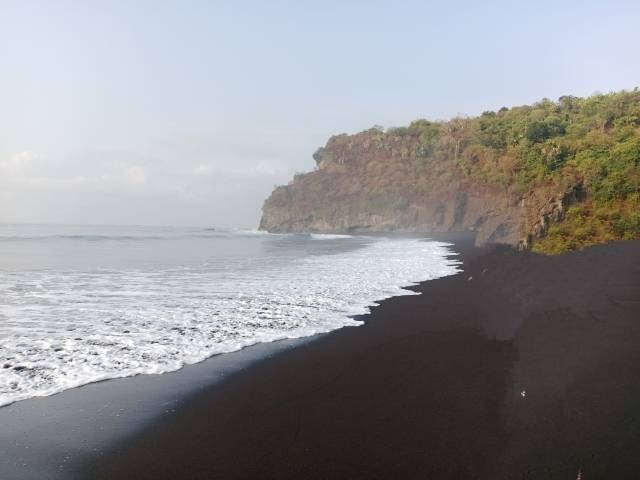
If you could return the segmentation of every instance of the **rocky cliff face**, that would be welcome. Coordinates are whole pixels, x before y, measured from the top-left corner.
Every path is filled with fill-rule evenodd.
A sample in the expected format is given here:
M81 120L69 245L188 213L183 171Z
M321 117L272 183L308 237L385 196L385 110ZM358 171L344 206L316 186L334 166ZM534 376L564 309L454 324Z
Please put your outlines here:
M312 172L297 176L289 185L277 187L264 204L260 228L272 232L314 232L337 233L390 232L442 232L475 231L477 243L494 242L528 247L533 237L543 236L550 222L561 218L567 205L580 196L579 186L559 187L552 184L540 185L523 193L514 189L487 184L466 174L454 152L449 157L437 159L419 155L420 147L414 137L389 134L373 129L354 135L341 135L333 137L313 155L318 167Z

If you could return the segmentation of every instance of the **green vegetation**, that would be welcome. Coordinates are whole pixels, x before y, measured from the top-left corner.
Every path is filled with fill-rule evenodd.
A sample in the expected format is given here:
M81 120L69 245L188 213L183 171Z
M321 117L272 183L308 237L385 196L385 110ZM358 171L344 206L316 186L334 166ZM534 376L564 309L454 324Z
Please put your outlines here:
M533 250L539 253L556 254L614 240L630 240L640 238L640 197L637 192L624 199L600 203L589 201L571 207L562 221L550 227L545 237L534 244Z
M587 195L569 208L561 220L549 226L544 237L533 244L534 251L554 254L612 240L640 238L640 90L636 90L585 97L562 96L557 102L545 99L531 106L522 106L485 112L476 118L458 117L446 122L415 121L408 127L389 129L385 135L413 138L413 164L416 169L432 168L433 162L454 162L468 176L517 194L523 194L539 186L554 185L559 190L579 186Z

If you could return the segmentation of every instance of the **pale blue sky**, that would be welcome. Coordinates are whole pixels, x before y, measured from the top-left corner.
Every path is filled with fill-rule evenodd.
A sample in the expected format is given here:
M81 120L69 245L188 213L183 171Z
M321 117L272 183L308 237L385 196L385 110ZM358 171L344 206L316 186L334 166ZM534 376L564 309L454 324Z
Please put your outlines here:
M57 1L0 0L0 221L128 224L257 225L262 201L276 183L286 183L294 172L312 169L311 153L332 134L359 131L376 124L390 126L406 124L417 117L444 118L570 94L583 95L640 86L640 1L503 2L321 1Z

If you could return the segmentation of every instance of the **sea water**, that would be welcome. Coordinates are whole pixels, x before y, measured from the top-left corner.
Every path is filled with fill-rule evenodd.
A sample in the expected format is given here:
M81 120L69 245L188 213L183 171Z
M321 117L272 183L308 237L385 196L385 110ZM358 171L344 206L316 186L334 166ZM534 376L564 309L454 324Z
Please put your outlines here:
M390 296L415 294L401 287L456 273L458 264L446 243L418 239L312 234L271 234L253 231L206 228L124 227L0 225L0 406L36 396L45 396L95 381L141 374L162 374L219 354L234 351L256 343L308 336L362 323L353 317L367 312L373 302Z

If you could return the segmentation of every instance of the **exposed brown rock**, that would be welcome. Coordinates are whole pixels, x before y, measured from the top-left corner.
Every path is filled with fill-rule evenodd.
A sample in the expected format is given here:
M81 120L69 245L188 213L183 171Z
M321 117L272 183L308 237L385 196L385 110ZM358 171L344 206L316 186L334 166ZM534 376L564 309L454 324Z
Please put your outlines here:
M332 233L395 232L433 232L476 231L477 243L503 243L527 248L532 238L544 235L550 221L561 218L567 205L580 195L579 187L573 185L567 190L552 184L542 185L523 194L511 189L488 184L467 175L453 158L444 160L418 156L416 139L409 136L394 136L373 129L354 135L340 135L330 138L326 146L317 150L314 157L318 168L314 171L298 177L288 185L277 187L264 204L260 228L272 232L319 232Z

